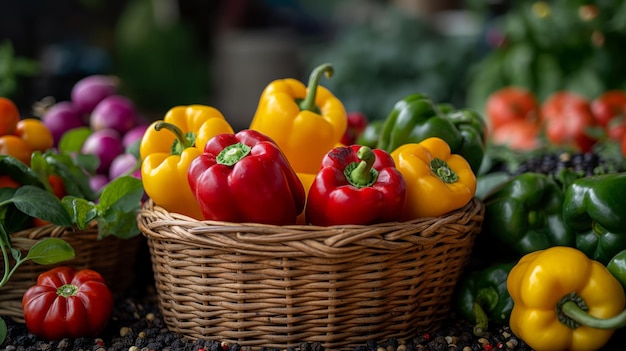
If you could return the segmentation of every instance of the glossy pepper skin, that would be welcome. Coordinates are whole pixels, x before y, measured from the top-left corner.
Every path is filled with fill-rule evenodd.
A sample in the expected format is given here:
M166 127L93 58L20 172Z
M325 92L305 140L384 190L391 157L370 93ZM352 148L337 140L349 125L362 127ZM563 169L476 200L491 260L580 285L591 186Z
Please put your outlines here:
M607 265L607 268L611 273L622 285L626 290L626 248L613 256Z
M526 342L533 349L539 351L577 350L582 351L598 350L607 343L616 328L601 329L570 320L562 313L566 308L565 304L586 305L587 310L585 314L601 319L622 317L626 301L623 288L620 284L600 262L590 259L583 253L575 248L559 246L555 246L550 248L533 252L523 256L510 272L507 282L507 288L514 302L509 323L512 331Z
M359 145L333 148L322 160L321 169L317 174L309 191L306 209L306 218L308 223L323 226L352 224L361 225L397 221L401 218L406 194L406 184L402 175L395 167L395 163L389 154L381 150Z
M563 218L567 226L574 231L576 238L576 247L592 258L605 264L620 251L626 249L626 214L624 203L626 196L626 172L585 177L574 180L572 184L566 189L563 206Z
M428 96L421 94L411 94L396 103L386 118L380 134L380 138L377 147L386 151L391 152L402 145L409 143L418 143L430 137L439 137L448 143L452 152L460 155L466 159L475 174L480 169L486 145L486 125L481 115L469 110L457 110L448 104L436 105Z
M163 120L153 122L146 130L140 142L140 156L142 161L141 172L143 185L146 193L155 203L168 211L182 214L197 219L202 219L203 215L187 181L187 172L192 160L202 154L205 145L209 139L218 134L235 132L220 111L210 106L201 105L175 106L167 112Z
M504 262L492 265L480 270L473 271L466 275L460 280L455 292L457 311L467 320L474 323L474 331L475 335L482 335L488 328L490 322L499 325L507 324L513 307L513 302L507 289L507 279L510 271L516 262Z
M317 67L311 74L308 87L298 80L290 78L277 80L270 83L263 91L256 111L251 122L249 129L256 130L272 138L281 149L296 172L301 173L315 174L319 169L320 163L326 153L339 144L347 129L347 115L343 103L324 87L318 84L322 74L332 75L334 70L330 64L324 64Z
M58 340L64 338L70 338L95 337L104 330L112 314L114 301L112 294L101 276L98 272L88 269L77 270L68 266L60 266L40 274L35 285L29 288L23 295L22 302L25 322L29 332L49 340Z
M188 182L206 220L211 220L235 222L249 222L278 225L295 224L297 216L303 211L305 203L305 192L301 181L279 148L271 139L260 132L247 129L234 134L219 134L208 141L203 154L192 161L188 171Z
M560 186L553 178L541 173L526 172L515 176L487 195L483 201L485 205L485 215L483 223L483 232L492 238L521 255L553 246L575 246L575 237L573 231L566 226L562 215L563 197L563 192Z
M476 178L468 162L460 155L452 154L449 146L443 139L436 137L426 139L419 143L404 144L394 150L391 154L397 168L403 176L407 185L407 191L403 219L408 220L425 217L433 217L440 216L464 206L473 198L476 190Z

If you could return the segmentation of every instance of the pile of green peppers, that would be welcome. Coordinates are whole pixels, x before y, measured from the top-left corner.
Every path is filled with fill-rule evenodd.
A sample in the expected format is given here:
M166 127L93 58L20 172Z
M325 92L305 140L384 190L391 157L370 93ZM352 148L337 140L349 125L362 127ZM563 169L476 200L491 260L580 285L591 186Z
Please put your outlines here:
M455 292L456 312L469 321L475 323L474 332L479 335L487 328L487 323L507 324L513 304L506 288L506 279L511 268L525 254L555 246L576 247L590 258L602 262L626 289L626 173L616 173L588 176L576 176L565 170L558 176L529 172L513 176L487 193L483 199L485 214L482 230L475 244L474 257L479 258L461 279Z

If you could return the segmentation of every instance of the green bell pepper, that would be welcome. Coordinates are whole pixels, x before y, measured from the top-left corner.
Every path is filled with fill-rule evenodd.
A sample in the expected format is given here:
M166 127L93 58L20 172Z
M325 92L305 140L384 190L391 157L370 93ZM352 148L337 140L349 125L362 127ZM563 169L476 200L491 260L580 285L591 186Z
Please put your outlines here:
M566 188L563 207L563 218L567 226L574 232L576 240L576 247L590 258L598 261L606 265L617 253L626 248L626 206L624 205L626 197L626 173L613 173L586 177L577 179Z
M363 146L367 146L373 149L376 148L378 143L384 122L384 120L377 119L379 120L374 120L368 123L364 130L360 133L355 142L357 144Z
M449 104L442 104L436 105L428 96L421 94L410 94L396 103L384 121L377 148L390 152L402 145L408 143L418 143L430 137L438 137L447 142L453 153L461 155L467 160L475 174L479 171L484 155L486 144L486 125L483 118L475 112L468 110L457 110Z
M499 326L508 323L513 306L513 301L507 290L507 282L508 274L515 264L514 262L505 262L491 265L481 270L475 270L464 276L458 283L455 293L455 301L456 309L460 316L474 324L473 331L475 335L480 336L489 329L489 321Z
M607 265L607 268L612 275L620 282L626 290L626 249L619 252L611 259Z
M573 247L575 243L575 236L573 232L565 223L562 215L563 199L564 194L561 185L553 178L542 173L526 172L513 177L487 195L484 200L485 212L482 230L486 235L521 255L555 246L568 246Z

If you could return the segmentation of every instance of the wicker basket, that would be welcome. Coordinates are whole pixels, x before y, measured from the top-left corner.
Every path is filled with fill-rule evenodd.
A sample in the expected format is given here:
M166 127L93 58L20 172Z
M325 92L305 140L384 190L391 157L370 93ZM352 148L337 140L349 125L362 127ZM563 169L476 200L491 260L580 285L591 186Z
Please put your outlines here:
M52 225L41 226L10 234L13 247L22 251L23 256L35 243L44 238L51 237L61 238L70 244L75 250L75 256L72 260L64 261L54 265L38 265L29 260L20 266L6 284L0 290L0 316L8 316L20 323L24 323L21 301L24 292L30 287L35 284L39 275L55 266L66 265L72 266L78 269L88 268L99 272L104 278L114 295L120 295L131 286L135 278L135 272L133 268L140 243L145 239L142 235L129 239L122 239L111 236L98 240L98 230L95 226L82 230L75 230L71 228ZM4 269L4 264L0 261L0 269Z
M451 298L457 281L469 259L476 235L482 225L484 206L479 200L474 199L464 207L445 216L400 223L389 223L367 226L279 226L200 221L166 211L148 201L138 215L139 228L148 240L160 308L169 329L189 339L219 340L248 347L266 347L279 348L296 347L302 342L320 342L326 350L351 348L364 345L367 341L393 337L403 339L413 335L417 329L431 331L439 327L450 315Z

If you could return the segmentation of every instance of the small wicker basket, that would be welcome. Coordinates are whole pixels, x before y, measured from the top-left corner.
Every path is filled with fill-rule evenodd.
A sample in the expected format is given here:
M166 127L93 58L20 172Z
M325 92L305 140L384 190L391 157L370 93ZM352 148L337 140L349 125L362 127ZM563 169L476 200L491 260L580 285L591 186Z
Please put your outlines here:
M367 341L393 337L401 339L411 336L418 329L434 331L450 316L451 300L455 286L469 259L476 235L482 225L484 205L474 198L465 207L441 217L428 218L401 223L388 223L366 226L349 225L325 227L300 225L279 226L208 221L198 221L182 215L170 213L148 201L138 215L139 228L148 240L160 309L169 329L189 339L219 340L252 348L264 347L281 348L296 347L302 342L320 342L326 350L351 348L364 345Z
M74 248L75 256L72 260L64 261L54 265L38 265L31 261L27 261L20 266L5 285L0 290L0 316L7 316L20 323L24 323L21 301L25 291L31 286L36 284L38 275L56 266L65 265L72 266L77 269L89 268L98 272L102 275L114 295L120 295L131 286L135 278L133 267L140 244L145 238L140 235L130 239L125 239L109 236L98 240L98 228L94 225L84 230L75 230L71 228L53 225L45 225L10 234L12 246L22 251L24 257L28 250L41 239L49 237L61 238L67 242ZM4 270L4 264L0 261L0 269Z

